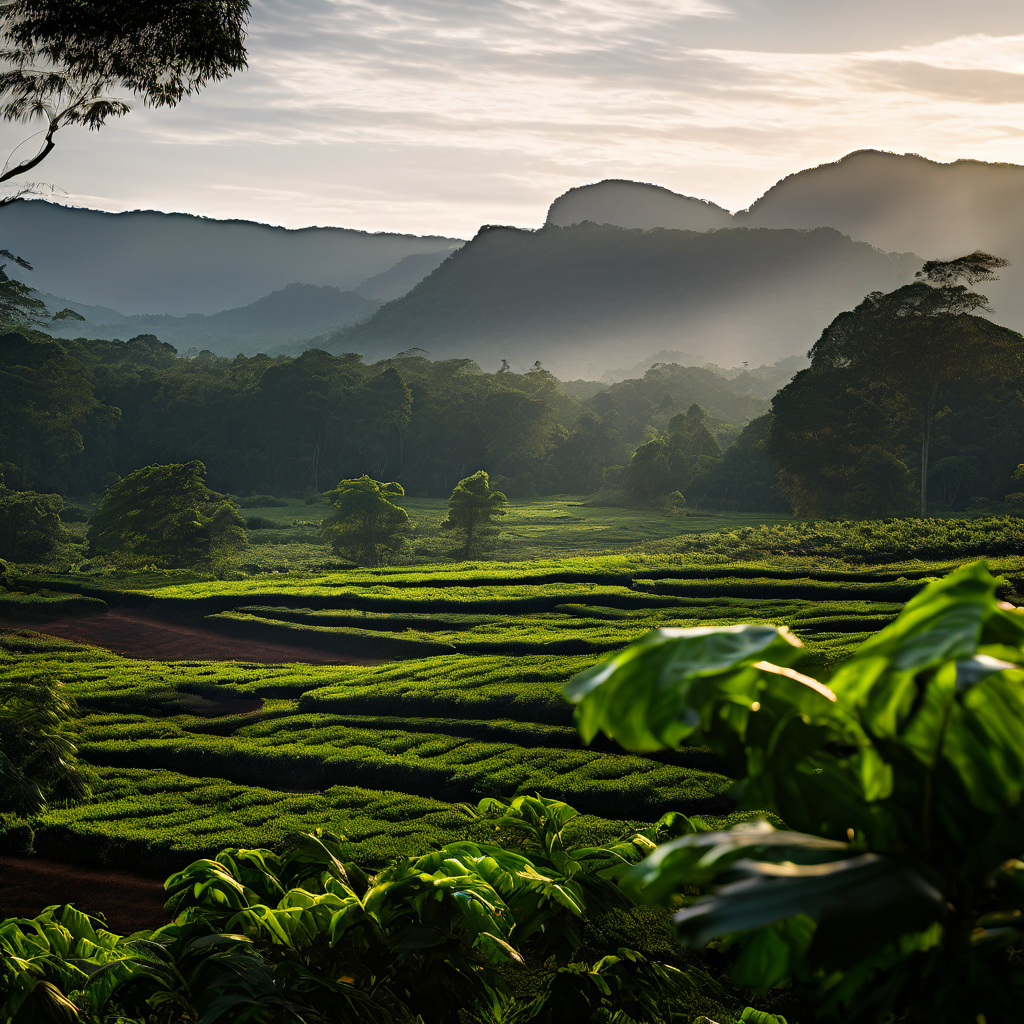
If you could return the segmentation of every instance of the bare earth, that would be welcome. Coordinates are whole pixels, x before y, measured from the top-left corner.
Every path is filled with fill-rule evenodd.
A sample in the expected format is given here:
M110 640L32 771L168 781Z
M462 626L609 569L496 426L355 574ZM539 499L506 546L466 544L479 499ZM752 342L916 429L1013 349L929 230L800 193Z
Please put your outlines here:
M71 903L85 913L104 915L109 929L117 934L128 934L139 930L156 928L170 920L162 908L167 896L160 881L119 872L73 866L38 858L0 857L0 920L10 917L34 917L49 905Z
M122 656L146 660L174 661L185 660L233 660L268 664L293 663L369 665L380 664L382 660L273 642L223 635L205 627L182 621L157 619L133 610L114 609L94 615L69 617L42 623L18 623L0 620L0 628L29 630L107 649Z

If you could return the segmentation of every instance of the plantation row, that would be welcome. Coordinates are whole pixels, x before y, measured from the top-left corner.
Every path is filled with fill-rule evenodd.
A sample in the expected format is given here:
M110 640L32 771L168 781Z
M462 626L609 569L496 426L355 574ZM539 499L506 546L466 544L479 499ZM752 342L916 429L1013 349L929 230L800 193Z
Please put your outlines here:
M656 756L628 755L608 740L583 749L561 691L570 678L655 627L765 622L789 625L805 642L808 667L825 672L896 615L903 601L949 565L923 562L871 569L754 563L708 565L688 556L631 554L543 563L350 571L327 576L223 582L161 573L94 579L53 578L69 601L125 602L185 614L209 625L300 645L404 659L372 666L138 661L25 631L0 637L0 676L48 675L63 680L83 713L76 726L81 757L98 772L94 800L73 809L47 811L39 822L39 849L103 863L130 863L140 849L163 870L220 845L264 845L290 829L327 826L360 845L359 860L381 864L396 850L449 841L464 824L459 802L538 792L608 818L653 820L666 810L719 814L728 812L727 781L701 749ZM994 563L1012 597L1022 559L1008 557Z

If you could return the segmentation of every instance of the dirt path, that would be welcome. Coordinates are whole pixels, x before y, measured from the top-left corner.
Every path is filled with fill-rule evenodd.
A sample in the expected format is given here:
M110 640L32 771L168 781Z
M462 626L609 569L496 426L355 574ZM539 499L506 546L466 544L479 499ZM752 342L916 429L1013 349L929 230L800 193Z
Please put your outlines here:
M273 664L294 662L322 664L377 665L382 660L294 645L229 636L192 623L154 618L134 610L114 609L94 615L69 617L43 623L18 623L0 620L0 628L23 630L27 629L81 643L105 648L123 656L145 660L175 661L180 660L232 660Z
M118 872L72 866L38 858L0 857L0 919L11 917L34 917L49 905L71 903L81 911L92 914L103 913L111 931L120 934L159 927L170 920L163 909L166 894L160 881Z

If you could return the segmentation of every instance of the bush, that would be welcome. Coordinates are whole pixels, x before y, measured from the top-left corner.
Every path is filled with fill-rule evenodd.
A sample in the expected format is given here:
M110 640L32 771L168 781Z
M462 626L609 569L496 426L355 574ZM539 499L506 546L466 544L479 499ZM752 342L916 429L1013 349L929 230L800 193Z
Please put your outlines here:
M240 498L236 499L236 503L239 508L244 509L279 507L286 507L288 503L284 500L270 495L260 495L254 494L246 498Z
M31 825L27 820L8 815L0 815L0 855L11 856L30 856L34 851L34 842L35 834Z
M282 522L261 516L249 516L244 518L246 530L252 530L269 529L273 530L278 529L290 529L292 524Z
M46 559L61 545L72 540L59 518L65 504L58 495L24 491L18 492L0 489L0 557L17 562L38 562Z

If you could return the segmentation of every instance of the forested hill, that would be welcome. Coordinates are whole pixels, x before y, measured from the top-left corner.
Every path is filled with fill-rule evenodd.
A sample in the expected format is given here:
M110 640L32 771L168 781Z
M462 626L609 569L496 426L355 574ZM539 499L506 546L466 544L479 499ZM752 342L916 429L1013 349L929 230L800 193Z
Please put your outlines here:
M377 233L331 227L288 229L242 220L217 220L184 214L143 211L112 213L68 207L43 201L18 201L3 209L3 247L29 261L35 268L30 273L8 264L7 272L38 289L71 300L112 308L124 314L211 314L247 305L296 281L348 290L385 271L408 255L446 251L461 244L461 239L405 234Z
M769 404L748 394L746 380L727 380L706 370L662 364L582 406L546 371L483 373L468 360L433 362L414 354L368 366L356 357L310 349L298 357L260 355L225 359L205 352L190 360L148 334L125 342L54 339L25 328L22 333L0 333L0 379L6 383L0 408L0 486L79 494L102 491L111 473L123 476L145 465L203 461L213 488L238 494L299 494L322 491L341 480L366 473L377 479L397 480L412 493L447 496L457 481L483 468L510 494L591 492L602 484L607 468L627 465L633 449L697 401L707 410L709 425L724 445L737 435L744 421L767 413Z
M886 253L830 230L727 229L709 232L657 229L647 231L587 223L565 228L551 226L535 231L487 226L405 296L383 306L372 318L343 332L327 344L333 351L356 351L373 360L414 346L428 350L434 358L469 357L491 370L504 358L520 369L539 361L561 378L595 377L603 370L664 348L685 350L725 366L746 360L756 365L806 351L836 314L855 305L867 291L891 289L912 279L921 262L915 255Z

